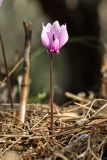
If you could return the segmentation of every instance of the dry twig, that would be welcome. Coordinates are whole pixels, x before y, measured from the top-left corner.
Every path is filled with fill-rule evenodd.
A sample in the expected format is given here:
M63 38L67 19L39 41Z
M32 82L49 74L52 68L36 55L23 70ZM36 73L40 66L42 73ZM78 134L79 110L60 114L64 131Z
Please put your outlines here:
M30 59L29 61L30 57L31 42L32 36L32 26L31 22L26 23L25 21L23 22L25 33L25 46L24 53L25 51L24 56L24 68L22 78L21 90L20 103L20 117L22 122L24 123L25 119L26 105L28 97L29 87L29 75L30 63Z

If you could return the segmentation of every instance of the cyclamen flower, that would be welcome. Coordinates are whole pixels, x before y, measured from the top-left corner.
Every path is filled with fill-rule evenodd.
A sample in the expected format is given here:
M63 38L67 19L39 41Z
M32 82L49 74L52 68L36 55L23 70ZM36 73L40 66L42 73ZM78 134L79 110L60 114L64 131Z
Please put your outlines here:
M66 45L65 44L68 40L68 34L66 25L67 24L63 25L60 26L58 21L55 21L53 24L49 23L45 26L43 24L43 29L41 34L41 38L43 45L47 48L49 52L53 53L57 53L55 54L59 53L60 50L62 46Z
M2 6L3 0L0 0L0 8Z

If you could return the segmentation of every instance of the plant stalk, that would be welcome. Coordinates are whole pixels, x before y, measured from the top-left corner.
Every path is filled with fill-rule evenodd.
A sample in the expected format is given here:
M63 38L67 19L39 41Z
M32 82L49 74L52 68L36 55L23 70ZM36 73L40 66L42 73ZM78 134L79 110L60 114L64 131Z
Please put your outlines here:
M22 77L21 89L20 104L20 118L23 124L25 120L26 109L26 106L28 97L29 89L29 78L30 62L30 53L31 47L32 31L32 25L29 21L29 23L26 23L24 20L23 24L25 32L25 40L24 55L24 65Z
M5 66L5 70L7 79L8 90L9 98L11 106L12 110L13 108L13 102L11 92L11 87L10 80L9 76L8 71L7 63L5 50L2 37L0 33L0 35L1 49L2 49L3 57Z
M51 114L51 134L53 139L54 133L54 122L53 109L53 71L52 58L52 53L50 53L50 100Z

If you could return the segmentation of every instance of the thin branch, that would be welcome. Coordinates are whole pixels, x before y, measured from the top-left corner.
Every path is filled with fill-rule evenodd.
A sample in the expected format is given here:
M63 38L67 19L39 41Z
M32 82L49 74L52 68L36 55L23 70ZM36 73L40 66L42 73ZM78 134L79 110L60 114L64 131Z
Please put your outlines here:
M7 65L6 56L5 50L2 37L0 33L0 39L1 47L3 55L4 62L5 66L6 75L7 79L7 83L8 87L9 99L11 104L12 110L13 108L13 103L12 99L11 90L10 79L9 78Z
M20 104L20 117L22 122L24 123L25 119L26 105L28 97L29 87L29 77L30 63L30 59L29 61L30 57L31 42L32 36L32 26L31 22L28 22L28 23L24 21L23 20L23 24L25 32L25 41L24 56L24 65L22 79L21 89Z

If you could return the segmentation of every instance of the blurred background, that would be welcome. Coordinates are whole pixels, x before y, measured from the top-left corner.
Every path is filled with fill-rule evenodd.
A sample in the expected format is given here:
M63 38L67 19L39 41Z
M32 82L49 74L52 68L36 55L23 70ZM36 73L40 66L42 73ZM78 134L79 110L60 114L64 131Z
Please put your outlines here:
M65 92L68 91L73 93L93 91L98 94L100 89L101 81L101 65L102 67L104 53L106 52L105 48L107 39L106 40L107 32L107 20L106 16L107 10L107 0L55 0L51 1L43 0L10 0L8 1L4 0L2 7L0 9L0 31L3 37L8 65L9 71L14 67L23 56L24 46L24 31L22 23L23 20L28 20L32 21L33 27L32 47L31 54L30 79L30 91L29 102L48 102L49 92L49 57L48 53L44 47L42 46L40 37L42 29L42 23L46 24L53 21L58 20L60 24L66 23L68 28L69 36L69 41L67 45L63 47L59 55L54 55L53 65L54 71L54 83L55 103L62 104L68 100L65 96ZM13 96L14 102L18 102L19 100L20 81L22 72L22 63L11 77L11 83L13 92ZM6 84L0 86L0 102L8 102L8 93L6 88ZM5 72L3 58L1 50L0 51L0 82L5 78Z

